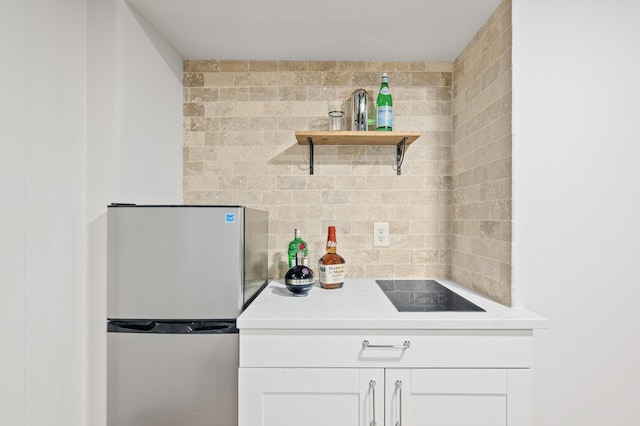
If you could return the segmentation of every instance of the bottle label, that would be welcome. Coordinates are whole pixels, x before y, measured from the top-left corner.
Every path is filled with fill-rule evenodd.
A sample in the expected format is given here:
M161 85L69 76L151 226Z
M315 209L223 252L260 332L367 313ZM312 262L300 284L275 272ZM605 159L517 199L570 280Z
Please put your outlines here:
M379 92L382 95L389 95L391 92L389 87L382 87Z
M304 285L313 284L316 280L312 277L308 278L294 279L285 279L285 284L290 285Z
M393 107L391 106L386 105L377 107L377 122L376 127L378 128L382 127L386 127L393 128Z
M319 264L319 282L326 284L331 284L344 283L346 274L346 269L345 264L339 264L327 265Z

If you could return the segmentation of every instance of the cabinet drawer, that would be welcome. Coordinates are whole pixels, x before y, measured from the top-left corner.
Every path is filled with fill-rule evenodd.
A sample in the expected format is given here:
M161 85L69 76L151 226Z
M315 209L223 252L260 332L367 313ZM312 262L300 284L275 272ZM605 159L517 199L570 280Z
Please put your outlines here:
M504 368L530 368L532 364L532 330L373 330L369 331L357 330L241 330L240 335L240 367L355 367L359 368L386 367Z

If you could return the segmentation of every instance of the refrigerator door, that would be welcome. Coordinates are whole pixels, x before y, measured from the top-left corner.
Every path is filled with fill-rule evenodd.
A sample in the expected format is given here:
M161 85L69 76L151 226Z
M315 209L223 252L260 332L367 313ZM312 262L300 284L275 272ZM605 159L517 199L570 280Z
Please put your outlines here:
M108 208L108 270L107 317L111 319L181 319L236 318L242 309L243 252L244 222L243 208L238 206L116 206Z
M237 426L237 393L238 333L193 333L181 334L145 332L140 330L131 333L122 331L107 333L107 426L173 426L178 425L201 426Z

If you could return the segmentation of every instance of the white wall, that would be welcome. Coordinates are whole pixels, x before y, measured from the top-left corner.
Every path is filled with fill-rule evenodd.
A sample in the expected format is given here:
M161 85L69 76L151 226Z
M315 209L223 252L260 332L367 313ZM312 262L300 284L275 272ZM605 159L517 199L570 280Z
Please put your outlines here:
M181 60L155 36L147 34L122 1L86 0L9 0L0 2L0 50L2 54L0 72L0 190L3 199L0 215L0 336L3 345L0 351L0 424L22 426L97 426L105 424L105 277L106 205L112 201L180 203L182 199L182 101Z
M88 92L88 202L89 220L94 220L106 211L106 205L111 202L160 203L181 203L182 196L182 59L142 21L137 18L124 1L88 0L88 37L89 43L88 66L89 77Z
M24 332L25 306L25 203L24 170L25 166L24 131L24 28L23 24L24 8L22 0L0 1L0 51L2 55L0 70L0 142L0 193L2 197L2 207L0 213L0 337L3 343L0 352L0 376L2 380L0 387L0 424L24 424L25 362L24 358L25 338Z
M87 425L100 426L105 424L106 406L106 218L107 205L112 202L158 203L181 204L182 198L182 59L161 39L149 29L144 21L139 20L123 1L88 0L88 143L87 148L88 284L86 304L88 352L88 376Z
M85 167L86 113L85 106L86 84L86 29L84 0L12 0L2 3L0 23L2 44L2 142L0 146L3 206L1 210L2 240L2 352L1 424L79 426L84 424L85 346L84 296L85 292Z
M517 303L550 318L550 328L536 337L534 396L534 426L640 425L640 411L637 406L637 387L640 382L640 324L637 313L640 300L640 279L637 271L640 235L640 120L637 113L640 96L640 25L640 3L628 1L513 0L514 60L514 196L515 200L514 277Z

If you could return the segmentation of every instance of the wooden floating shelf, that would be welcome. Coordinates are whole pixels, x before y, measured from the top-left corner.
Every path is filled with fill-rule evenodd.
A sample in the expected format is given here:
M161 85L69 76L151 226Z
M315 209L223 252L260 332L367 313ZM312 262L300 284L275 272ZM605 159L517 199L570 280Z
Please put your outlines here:
M395 131L386 132L370 131L296 131L295 135L299 145L309 145L308 138L312 138L313 144L318 145L396 145L406 138L405 145L409 145L421 136L420 132L414 131L409 132Z
M397 175L401 175L401 166L404 158L405 148L420 137L420 132L414 131L409 132L393 131L318 131L296 131L295 135L299 145L309 145L310 159L310 174L313 174L314 158L314 145L397 145L396 157Z

